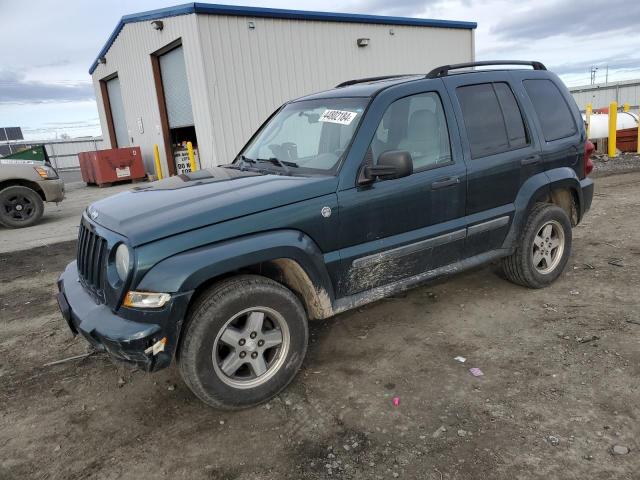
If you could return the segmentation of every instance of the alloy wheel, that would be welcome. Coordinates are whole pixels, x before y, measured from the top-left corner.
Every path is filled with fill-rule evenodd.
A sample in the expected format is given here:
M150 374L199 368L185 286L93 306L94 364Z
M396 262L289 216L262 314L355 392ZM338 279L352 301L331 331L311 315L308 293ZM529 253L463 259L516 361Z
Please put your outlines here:
M263 384L273 377L282 366L289 350L290 342L289 330L286 322L280 313L268 307L252 307L238 313L228 320L218 334L213 345L212 358L214 369L221 380L230 386L243 389L256 387Z

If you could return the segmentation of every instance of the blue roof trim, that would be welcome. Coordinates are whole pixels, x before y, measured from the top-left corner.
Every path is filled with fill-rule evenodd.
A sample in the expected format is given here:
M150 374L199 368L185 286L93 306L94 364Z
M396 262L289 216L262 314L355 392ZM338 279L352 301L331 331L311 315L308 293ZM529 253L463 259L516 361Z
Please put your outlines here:
M195 13L255 17L323 21L353 23L361 23L434 27L464 29L477 29L477 23L460 21L429 19L361 14L337 13L282 9L226 5L200 3L196 2L123 16L94 61L89 70L90 75L94 72L101 57L105 56L125 24Z

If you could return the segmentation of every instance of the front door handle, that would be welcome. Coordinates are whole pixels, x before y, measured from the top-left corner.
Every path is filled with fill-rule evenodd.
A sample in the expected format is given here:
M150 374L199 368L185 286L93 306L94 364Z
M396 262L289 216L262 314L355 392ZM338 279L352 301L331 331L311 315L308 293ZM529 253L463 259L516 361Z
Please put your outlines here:
M448 177L440 179L434 181L431 185L431 189L434 190L442 188L444 188L455 185L460 183L460 178L458 177Z
M539 163L541 159L540 155L532 155L530 156L525 158L521 160L521 164L522 166L531 165Z

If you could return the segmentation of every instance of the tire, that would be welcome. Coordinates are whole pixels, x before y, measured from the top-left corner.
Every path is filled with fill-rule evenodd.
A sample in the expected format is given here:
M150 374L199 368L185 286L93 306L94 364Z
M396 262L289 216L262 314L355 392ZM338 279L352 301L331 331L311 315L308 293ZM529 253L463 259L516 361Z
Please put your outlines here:
M178 368L185 383L196 396L212 407L224 409L240 409L257 405L270 399L281 391L293 380L303 361L306 351L308 339L307 317L301 302L290 290L267 278L253 275L242 275L215 284L203 293L190 310L183 332L177 358ZM262 316L262 328L255 328Z
M39 194L34 190L28 187L17 185L6 187L0 191L0 224L10 228L22 228L31 226L38 222L42 216L44 211L44 204Z
M538 203L532 208L515 251L512 255L502 260L503 271L508 280L519 285L536 289L546 287L556 280L562 273L568 261L571 252L572 236L571 222L564 209L552 204Z

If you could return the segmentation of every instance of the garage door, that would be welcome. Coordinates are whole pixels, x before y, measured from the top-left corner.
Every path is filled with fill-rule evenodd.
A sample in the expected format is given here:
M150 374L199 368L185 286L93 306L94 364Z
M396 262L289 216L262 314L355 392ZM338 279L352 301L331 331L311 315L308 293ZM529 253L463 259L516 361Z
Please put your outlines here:
M125 112L123 103L119 78L116 77L106 82L112 118L118 148L126 147L130 145L127 126L125 116Z
M161 74L165 98L169 126L171 129L194 125L192 109L182 46L180 46L159 57Z

